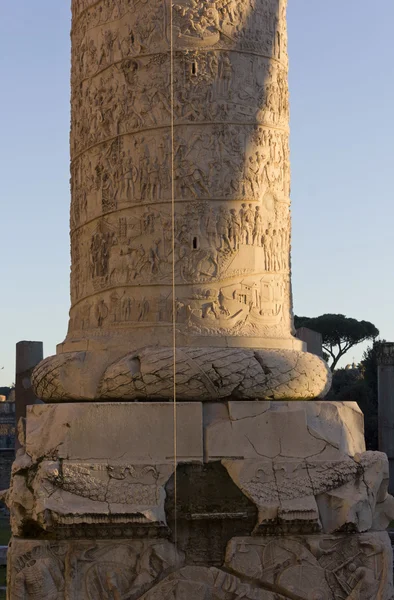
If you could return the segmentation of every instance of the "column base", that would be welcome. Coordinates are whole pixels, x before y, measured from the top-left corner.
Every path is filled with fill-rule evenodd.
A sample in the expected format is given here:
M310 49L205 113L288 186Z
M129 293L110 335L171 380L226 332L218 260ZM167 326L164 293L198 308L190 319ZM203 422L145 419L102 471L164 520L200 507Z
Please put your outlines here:
M300 350L275 348L254 349L230 347L182 347L175 351L175 385L177 399L181 401L252 400L285 400L289 399L308 400L324 397L331 385L331 373L326 363L317 356ZM98 400L104 401L121 399L125 401L144 400L172 400L174 396L174 352L172 348L149 347L116 358L106 351L85 351L65 352L45 359L34 371L32 381L37 396L47 402L60 402Z

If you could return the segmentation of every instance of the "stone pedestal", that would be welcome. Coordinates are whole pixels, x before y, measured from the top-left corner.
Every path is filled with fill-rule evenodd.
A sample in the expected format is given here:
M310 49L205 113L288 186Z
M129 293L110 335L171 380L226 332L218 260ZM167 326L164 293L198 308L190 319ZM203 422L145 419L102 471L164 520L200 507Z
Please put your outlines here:
M11 511L13 535L10 552L10 599L105 600L112 598L154 599L211 598L272 598L390 600L392 591L392 556L389 535L384 531L394 514L394 499L387 494L388 464L385 454L365 451L362 414L355 403L313 402L233 402L215 403L181 403L176 406L177 440L177 462L174 455L174 405L170 403L104 403L29 406L24 447L16 458L8 501ZM34 590L38 581L42 595L38 596Z

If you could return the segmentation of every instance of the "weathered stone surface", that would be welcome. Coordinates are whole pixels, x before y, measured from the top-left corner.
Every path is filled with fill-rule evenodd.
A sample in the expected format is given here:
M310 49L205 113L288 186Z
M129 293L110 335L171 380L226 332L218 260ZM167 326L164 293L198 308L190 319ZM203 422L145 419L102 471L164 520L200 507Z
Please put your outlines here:
M174 403L129 403L111 403L42 405L29 407L26 429L26 452L35 462L42 458L55 459L81 460L88 459L94 461L109 460L147 464L147 460L156 463L174 463ZM176 408L177 430L177 452L180 460L201 461L203 453L202 442L202 408L199 402L193 403L177 403Z
M313 402L304 406L306 413L308 430L313 436L318 437L320 436L330 444L342 452L351 456L358 454L365 450L364 426L364 417L362 412L356 402Z
M88 9L76 18L77 3L73 1L72 129L71 133L72 183L71 238L73 264L71 279L72 306L67 340L97 338L105 332L118 337L121 344L155 338L160 344L171 348L173 310L171 292L173 266L176 280L176 318L179 335L185 340L222 336L290 339L291 323L289 261L290 239L289 190L288 105L285 0L260 0L244 10L235 3L225 8L219 0L206 5L189 1L177 4L153 0L130 12L127 0L120 1L115 16L102 0L98 8ZM171 211L172 193L175 197L175 219ZM171 138L171 112L176 130ZM174 30L169 31L171 10ZM171 37L175 47L170 58ZM171 238L174 225L175 249Z
M171 478L166 487L166 497L165 508L168 524L174 536L176 531L177 547L185 553L188 564L219 566L223 564L227 543L234 537L250 536L257 522L257 507L242 491L231 478L226 469L220 462L200 464L179 464L176 473Z
M228 547L225 565L241 578L246 577L256 581L262 580L281 587L296 595L301 600L319 599L324 600L337 600L341 598L348 600L388 600L392 598L392 550L387 533L378 533L372 532L367 534L341 535L290 536L283 538L237 538L231 541Z
M108 536L123 536L128 532L132 536L150 535L148 528L154 529L159 536L167 527L164 505L166 496L165 486L175 469L174 444L174 421L176 416L177 432L177 459L193 463L203 461L202 426L202 412L200 403L182 404L158 403L130 404L124 403L96 404L66 404L33 406L28 409L25 450L20 450L13 466L13 476L7 500L10 508L12 528L15 535L23 536L33 525L37 534L67 538L80 534L87 537L94 537L106 531Z
M41 600L46 599L67 600L107 600L111 598L141 597L143 593L169 572L175 571L183 566L184 558L174 545L165 540L153 540L124 542L115 540L91 542L87 541L73 542L35 542L13 538L11 545L11 560L8 567L12 582L8 596L14 600Z
M203 2L155 0L140 3L132 11L128 0L117 0L115 10L104 0L82 9L78 0L73 0L72 53L71 204L71 307L68 333L56 356L48 358L35 370L33 382L36 393L47 402L74 400L168 398L174 385L174 357L179 399L188 400L194 395L211 400L233 395L238 398L311 399L324 396L329 387L330 374L323 360L305 352L305 344L294 337L290 273L290 209L289 126L286 0L257 0L245 7L236 0ZM215 372L203 359L208 349L211 358L221 363L229 349L234 377ZM174 333L178 352L173 357Z
M251 537L234 538L229 542L226 555L221 566L187 564L184 555L172 544L165 540L138 541L132 540L125 542L113 540L103 541L38 542L14 538L11 543L11 556L8 567L10 580L9 597L13 600L67 600L107 600L111 598L131 598L138 600L190 599L195 600L217 599L236 600L243 598L250 600L274 600L278 598L333 600L390 600L392 596L392 551L388 533L369 533L349 536L303 536L255 538Z
M80 461L43 461L38 464L33 464L29 473L15 474L10 491L11 522L14 535L24 535L33 522L36 530L43 536L50 534L63 539L80 535L87 537L94 537L109 531L113 536L124 537L123 527L128 527L129 535L136 537L143 535L149 536L148 527L155 528L160 536L160 530L165 530L167 525L164 509L165 493L164 487L174 471L174 465L168 464L133 465L109 460L108 462ZM118 534L114 533L117 528L121 528Z
M223 457L257 458L261 457L272 458L279 456L291 458L306 458L314 456L338 458L344 455L353 456L365 452L365 442L363 432L363 416L356 403L319 401L309 402L230 402L216 405L204 404L205 439L205 452L208 460L219 460Z
M385 530L394 516L392 497L387 495L387 457L380 453L366 452L355 460L349 457L342 457L342 461L314 458L299 459L249 460L234 460L228 459L222 461L233 480L239 487L258 507L259 513L255 533L267 534L310 533L318 532L331 533L343 531L362 532L372 530Z
M330 386L331 376L327 364L314 355L295 350L279 349L254 350L238 348L177 348L175 352L171 349L148 348L130 354L111 364L111 352L107 356L108 368L102 373L103 363L99 361L89 369L89 363L95 359L94 353L77 352L61 354L55 358L45 359L34 373L34 382L37 392L45 401L58 402L73 399L109 400L113 399L134 400L172 399L174 392L174 360L177 396L178 400L194 400L205 401L228 398L241 399L269 398L280 400L292 398L307 400L325 396Z
M388 494L388 469L386 455L366 451L362 433L362 415L354 403L308 402L254 402L217 403L152 403L56 404L29 407L26 428L26 452L20 451L13 467L13 479L8 497L14 534L23 536L33 522L43 536L49 533L69 538L79 526L86 536L95 536L99 526L110 531L120 523L166 531L165 488L175 469L174 444L174 417L177 422L177 462L185 464L222 462L232 480L257 509L258 515L250 530L258 534L269 534L383 530L394 517L392 498ZM219 510L223 516L237 513L238 509L228 509L228 497ZM197 474L190 474L189 492ZM211 495L210 483L203 492Z
M388 465L386 455L376 452L366 452L363 435L363 417L355 403L329 402L232 402L220 404L209 403L204 406L205 447L204 454L207 461L221 460L233 480L248 498L254 502L259 512L255 533L269 534L303 532L308 533L319 531L330 533L347 530L362 532L374 529L384 530L394 517L392 500L388 493Z

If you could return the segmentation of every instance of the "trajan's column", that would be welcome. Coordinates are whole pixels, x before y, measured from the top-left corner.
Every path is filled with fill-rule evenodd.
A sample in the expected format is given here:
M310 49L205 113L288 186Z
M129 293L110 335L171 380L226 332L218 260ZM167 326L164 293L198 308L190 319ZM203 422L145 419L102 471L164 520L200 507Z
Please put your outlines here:
M67 341L59 345L57 357L45 360L34 379L38 395L46 400L173 397L174 343L178 399L317 397L327 391L328 374L324 362L305 352L301 342L293 338L290 269L290 218L289 119L286 3L278 0L235 0L183 1L171 3L164 0L73 1L72 48L71 215L71 309Z
M388 462L385 454L365 451L362 414L356 403L321 401L330 386L328 366L293 337L290 268L290 236L289 111L287 73L286 0L102 0L72 0L71 265L71 304L69 330L56 355L43 360L32 375L35 391L47 404L32 406L19 426L20 444L6 501L10 507L13 536L8 557L8 600L392 600L392 546L385 529L394 516L394 500L388 493Z

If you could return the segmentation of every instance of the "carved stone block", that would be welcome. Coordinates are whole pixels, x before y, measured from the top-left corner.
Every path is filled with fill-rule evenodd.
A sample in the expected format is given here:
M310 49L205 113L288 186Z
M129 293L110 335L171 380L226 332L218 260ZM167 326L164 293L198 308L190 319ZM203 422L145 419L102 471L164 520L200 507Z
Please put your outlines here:
M367 534L349 535L316 535L263 538L235 538L228 545L225 565L242 580L243 576L250 582L262 581L277 586L291 593L300 600L318 599L323 600L390 600L393 594L392 579L392 550L387 533L372 532Z
M157 403L131 404L122 403L42 405L29 407L26 426L26 446L19 452L13 467L13 474L8 497L13 533L22 536L34 526L37 534L43 537L50 536L59 538L108 536L115 537L162 535L168 530L164 506L166 496L165 487L175 469L174 435L177 434L177 459L196 464L203 461L203 432L201 403L186 404Z
M139 403L109 402L111 403L83 403L29 406L26 427L26 452L35 461L43 457L73 460L111 460L147 464L146 462L174 464L174 433L176 433L178 445L177 450L179 458L193 462L202 460L202 406L200 402L186 403L177 403L176 408L177 430L174 429L174 404L169 402Z
M103 600L126 598L136 600L192 600L223 599L274 600L278 598L289 598L295 600L391 600L393 591L392 580L392 550L388 533L370 533L354 535L323 535L257 538L249 537L233 538L229 543L222 565L190 564L176 546L166 540L137 541L71 541L61 543L12 539L8 570L10 583L9 596L13 600Z
M363 415L355 402L332 402L324 401L302 402L277 402L273 401L261 402L240 402L232 401L225 404L204 403L204 411L206 454L209 460L219 460L230 456L242 458L273 458L277 456L292 458L306 458L314 456L339 458L344 455L353 456L365 452L364 427Z
M167 492L175 470L174 436L177 432L176 462L178 466L177 476L189 490L182 501L189 506L193 495L212 494L205 474L186 470L195 465L223 465L222 469L257 511L255 518L244 503L235 499L231 511L222 498L215 510L225 521L229 512L252 519L249 531L262 535L271 534L383 530L394 517L393 499L388 494L388 472L387 457L381 453L365 451L362 414L354 403L314 402L255 402L217 403L111 403L42 405L29 407L26 428L26 446L16 457L8 499L14 535L24 536L33 524L41 536L49 535L66 538L79 535L93 537L101 530L114 537L118 535L125 536L162 535L169 531L165 507ZM208 515L211 509L209 503L196 511ZM223 479L222 486L228 485L218 470L209 476ZM180 506L177 513L191 519Z
M226 405L204 404L205 442L205 458L210 461L221 460L233 480L258 509L258 518L254 532L258 534L305 533L323 532L384 530L394 517L393 500L388 494L388 463L386 455L376 452L366 452L363 434L363 415L355 403L321 401L308 403L298 402L230 402Z
M10 560L8 566L9 578L12 583L9 589L9 597L13 600L105 600L112 598L139 598L167 574L177 570L184 565L184 556L168 540L131 540L127 542L113 540L103 541L38 542L13 538L11 545Z

